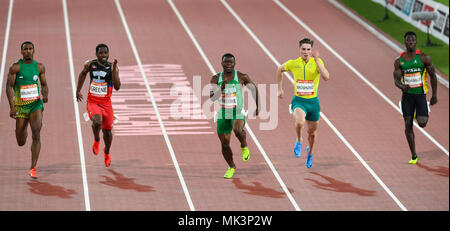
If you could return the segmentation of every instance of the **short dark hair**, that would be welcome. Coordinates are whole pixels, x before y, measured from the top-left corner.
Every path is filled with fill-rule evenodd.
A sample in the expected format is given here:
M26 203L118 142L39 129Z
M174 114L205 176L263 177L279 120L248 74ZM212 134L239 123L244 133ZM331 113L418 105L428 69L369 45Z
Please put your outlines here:
M301 45L304 44L310 44L311 46L312 47L313 47L314 41L312 39L305 37L306 38L302 38L299 42L299 47L303 46Z
M106 48L109 53L109 49L107 45L102 43L100 45L99 43L96 47L96 53L98 53L100 48L104 47L105 48Z
M21 46L21 50L22 50L24 45L29 44L31 44L34 50L34 44L33 43L29 41L26 41L22 43Z
M224 59L225 58L234 58L232 59L236 60L234 55L230 53L227 53L223 55L222 58L222 62Z
M405 39L407 38L405 37L412 36L417 37L415 32L411 31L409 31L405 33L404 38Z

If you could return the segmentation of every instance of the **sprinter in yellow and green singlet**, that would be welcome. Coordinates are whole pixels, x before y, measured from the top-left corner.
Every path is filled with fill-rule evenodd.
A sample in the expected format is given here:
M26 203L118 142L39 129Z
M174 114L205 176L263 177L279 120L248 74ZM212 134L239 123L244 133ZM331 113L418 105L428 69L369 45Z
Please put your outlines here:
M33 58L35 50L32 42L27 41L21 44L21 49L22 59L20 59L10 67L7 79L6 93L10 107L10 117L16 120L16 127L15 132L18 145L22 146L26 143L28 123L30 124L32 135L32 139L31 150L32 154L30 171L28 173L29 176L35 179L37 178L36 171L36 167L41 148L40 133L42 127L43 107L43 103L47 103L48 99L48 88L45 75L45 68L43 64L38 62Z
M329 73L325 67L323 61L319 57L319 52L313 49L314 40L308 38L304 38L299 41L300 57L294 60L289 60L278 67L277 72L278 94L279 98L284 98L284 93L282 83L283 76L282 73L287 71L292 73L294 77L294 84L295 94L291 102L290 109L293 113L295 121L295 126L297 137L294 147L294 154L297 158L301 156L302 146L303 141L302 136L302 129L306 123L308 127L308 139L309 145L306 149L307 155L306 163L307 168L312 168L313 151L320 115L320 104L318 96L318 89L320 78L321 76L325 81L329 80Z

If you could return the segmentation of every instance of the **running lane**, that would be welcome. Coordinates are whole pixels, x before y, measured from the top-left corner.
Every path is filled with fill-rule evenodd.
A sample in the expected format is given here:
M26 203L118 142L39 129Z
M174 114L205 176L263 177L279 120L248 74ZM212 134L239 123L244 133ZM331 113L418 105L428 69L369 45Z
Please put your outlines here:
M83 184L82 184L79 153L76 137L72 99L69 74L62 8L60 1L31 1L15 0L14 4L6 62L4 85L2 87L2 97L0 107L0 133L2 137L0 141L0 195L0 210L84 210ZM10 65L22 57L20 53L20 44L25 41L32 41L35 46L35 60L43 63L46 68L46 77L49 88L49 102L44 104L43 125L41 132L41 149L37 167L38 180L32 180L27 174L30 166L32 134L29 126L27 141L23 147L18 147L14 134L15 126L15 121L9 117L9 106L4 87L6 83L7 73ZM9 1L3 1L0 5L0 12L3 18L8 14L4 9L9 6ZM4 37L4 27L2 27L2 41ZM2 17L1 23L7 23Z
M91 121L81 123L89 189L92 210L190 210L176 173L165 142L161 135L139 135L143 130L138 128L147 124L146 128L149 133L160 128L152 109L151 101L146 93L142 77L135 67L137 62L134 57L114 1L103 0L95 2L96 6L101 6L101 11L90 3L81 1L69 0L68 5L68 10L72 43L75 74L76 80L86 60L95 58L95 48L100 42L108 45L110 49L110 56L109 61L118 60L122 85L120 91L114 91L112 96L114 112L119 118L113 129L114 136L111 151L112 164L110 168L105 168L102 151L97 157L92 154L92 146L93 136L91 126ZM85 100L87 97L89 76L87 76L82 92ZM86 111L86 100L79 104L80 115ZM136 128L132 122L140 115L143 123ZM101 134L101 149L103 150L104 144Z
M237 169L233 179L229 180L222 178L228 167L222 156L219 139L216 134L216 126L211 119L207 119L192 110L186 118L176 119L175 117L179 113L167 113L162 115L162 119L168 131L169 137L187 185L192 197L196 210L294 210L286 196L262 158L250 137L247 137L249 147L252 152L250 162L242 163L238 140L233 135L231 144ZM168 75L164 78L159 78L160 83L152 84L152 91L161 91L173 88L177 85L187 87L188 91L195 86L202 88L209 83L212 74L207 67L167 1L162 0L145 2L134 0L121 2L143 64L148 65L155 65L168 64L178 66L178 80L172 75ZM174 104L174 99L166 96L156 103L162 109ZM209 4L200 6L193 1L190 7L200 7L198 11L190 13L209 12ZM194 130L190 129L189 123L204 123L200 128ZM194 76L201 76L200 86L194 84ZM207 87L205 96L201 97L201 102L205 102L209 95L209 90ZM179 98L174 97L193 106L193 100ZM150 71L148 77L151 80L159 77ZM212 26L203 20L201 24L206 29ZM214 58L215 63L220 63L220 55ZM173 78L171 83L166 82ZM211 39L216 38L211 35Z
M286 98L278 101L276 89L270 91L269 84L276 84L276 67L247 33L219 1L176 1L177 5L189 26L216 70L221 70L220 63L220 58L223 53L230 52L235 55L237 64L236 69L248 74L258 84L265 84L260 86L260 90L265 90L267 94L261 96L269 106L271 93L276 102L270 104L270 108L262 108L261 118L255 119L247 119L249 124L265 151L273 163L302 210L366 210L370 208L374 210L395 210L399 209L392 200L382 189L325 123L321 122L318 132L315 161L312 169L307 169L305 165L305 154L306 142L304 143L302 157L298 159L294 157L292 149L295 142L294 120L288 113L288 108L293 90L293 86L286 81L284 87ZM271 16L273 9L261 7L257 10ZM260 1L247 4L253 7L266 4ZM275 127L264 130L261 126L276 123ZM271 28L274 23L264 23L260 25ZM201 23L204 19L208 17L208 26ZM253 149L254 156L260 154L258 149ZM273 115L267 115L268 110L276 113ZM253 140L249 135L246 139ZM322 82L323 85L330 84ZM339 153L338 157L335 153Z
M420 164L416 166L407 165L410 156L404 135L403 121L401 115L384 101L317 40L273 2L261 2L251 1L244 4L238 1L229 1L230 4L265 45L280 62L298 57L298 40L303 37L308 36L315 39L314 47L318 49L331 75L331 80L327 82L321 81L320 94L322 110L336 127L408 210L448 210L448 156L443 153L423 135L416 130L416 143L420 158ZM314 1L308 2L308 8L303 8L296 2L290 1L286 5L291 8L293 12L303 20L321 36L326 37L325 41L332 41L353 51L356 59L369 61L362 54L361 50L373 49L373 54L385 53L392 55L388 60L393 60L396 56L389 48L370 35L333 7L322 1ZM380 67L388 68L390 73L383 82L388 88L392 83L391 65L382 64L388 57L382 58L370 58L370 65L366 66L364 70ZM359 43L366 44L364 49L360 47L354 50L347 48ZM344 155L335 149L331 155L339 159ZM318 147L329 146L328 141L322 142L318 140ZM310 12L321 12L320 17L314 16ZM317 149L320 159L326 154ZM360 33L366 33L361 38L357 37ZM319 136L324 137L323 133L319 132ZM285 85L290 83L286 78ZM341 39L345 35L346 39Z

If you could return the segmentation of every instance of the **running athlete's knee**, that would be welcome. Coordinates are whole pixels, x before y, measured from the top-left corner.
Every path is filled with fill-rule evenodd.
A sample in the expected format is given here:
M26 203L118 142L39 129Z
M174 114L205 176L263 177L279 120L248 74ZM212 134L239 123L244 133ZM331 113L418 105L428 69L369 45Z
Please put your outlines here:
M112 131L107 129L102 129L103 134L104 136L110 138L108 137L112 137Z
M229 142L221 142L221 145L222 149L226 149L230 148L230 146Z
M32 139L35 141L40 141L40 128L32 128Z
M416 118L418 123L420 127L424 128L427 124L428 120L428 117L424 116L417 116L417 118Z

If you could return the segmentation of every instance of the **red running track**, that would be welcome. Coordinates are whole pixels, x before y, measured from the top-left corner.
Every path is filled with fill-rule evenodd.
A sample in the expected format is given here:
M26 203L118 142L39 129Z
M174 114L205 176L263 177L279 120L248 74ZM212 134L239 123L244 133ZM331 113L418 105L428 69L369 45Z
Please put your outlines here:
M102 13L80 1L68 0L67 5L75 80L85 60L95 58L95 45L106 42L110 48L110 59L118 59L121 72L122 90L113 93L113 107L120 120L115 126L112 150L112 168L104 168L102 155L94 156L90 152L93 137L89 122L80 121L82 139L78 139L62 1L43 1L38 4L16 0L14 4L7 54L6 67L20 57L20 42L31 39L36 45L35 58L46 65L50 92L49 103L45 105L41 155L38 164L39 180L30 180L26 175L30 159L30 134L25 147L17 147L14 136L14 122L9 117L4 85L2 89L0 124L0 172L0 195L0 210L295 210L297 205L300 210L402 210L400 204L408 210L448 210L448 156L415 128L417 148L421 163L414 167L407 164L410 155L404 135L401 115L369 87L337 57L273 1L226 1L230 6L279 63L298 57L297 44L300 37L311 36L332 76L330 82L321 81L319 94L323 113L357 153L353 152L321 117L313 168L306 169L304 153L300 159L293 158L292 147L295 139L294 122L287 109L293 88L286 76L284 82L286 97L271 105L269 93L265 99L269 110L276 110L277 126L272 130L261 130L260 125L269 122L268 118L247 119L255 138L246 132L252 159L246 163L241 163L238 142L233 136L231 144L238 170L232 180L222 179L227 166L220 152L220 143L215 132L215 124L194 108L207 101L207 96L192 96L192 88L196 87L195 76L201 76L201 87L205 86L214 72L221 72L220 57L228 51L236 55L237 69L246 73L268 93L275 80L276 65L228 10L223 2L199 0L173 2L204 53L204 60L167 0L145 2L134 0L120 2L132 40L128 36L116 4L110 0L101 0ZM397 54L326 1L307 1L308 9L294 1L280 1L305 23L333 49L392 101L398 102L400 94L392 82L392 63ZM448 89L439 84L438 91L439 102L432 110L426 130L448 151ZM189 105L190 110L187 118L178 119L169 111L179 95L171 94L174 84L191 90L182 102ZM0 13L7 19L9 1L1 0ZM166 132L161 130L153 105L156 105ZM0 37L5 37L6 20L0 21ZM360 155L374 173L369 172L355 155ZM80 119L85 109L84 102L77 104ZM86 182L82 176L82 168L86 169ZM87 95L87 83L82 92ZM21 17L26 11L30 17ZM269 164L262 155L268 155ZM282 184L287 185L288 196ZM270 164L277 170L274 174ZM4 42L1 38L1 53Z

